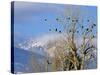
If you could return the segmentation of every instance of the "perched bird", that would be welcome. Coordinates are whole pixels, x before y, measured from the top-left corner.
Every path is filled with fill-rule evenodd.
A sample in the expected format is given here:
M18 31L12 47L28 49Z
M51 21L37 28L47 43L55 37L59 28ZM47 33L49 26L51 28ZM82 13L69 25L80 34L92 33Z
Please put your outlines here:
M92 30L89 31L92 32Z
M57 21L60 19L56 18Z
M69 20L70 20L70 17L66 18Z
M48 30L51 31L51 29Z
M71 30L68 31L71 32Z
M89 20L86 21L89 22Z
M84 27L85 26L80 27L83 29Z
M61 31L58 32L61 33Z
M57 28L54 30L57 31Z
M48 61L50 60L47 60L47 64L53 64Z
M78 20L76 18L76 22L78 22Z
M95 26L96 26L96 24L92 24Z
M93 34L92 38L96 37L94 36Z
M71 21L74 22L74 20Z
M93 26L90 27L93 28Z
M86 31L90 30L88 29L87 27Z
M43 19L46 21L47 21L47 19Z
M76 32L79 33L79 31Z

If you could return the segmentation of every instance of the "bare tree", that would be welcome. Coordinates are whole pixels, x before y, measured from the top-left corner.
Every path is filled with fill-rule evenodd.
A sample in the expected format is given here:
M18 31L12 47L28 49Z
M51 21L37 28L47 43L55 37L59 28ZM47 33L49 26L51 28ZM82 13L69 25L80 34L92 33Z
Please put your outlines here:
M57 39L52 42L52 41L49 42L46 49L47 49L47 53L48 55L46 60L45 58L45 71L49 71L49 65L53 66L52 67L52 71L59 71L76 70L80 70L87 69L90 67L88 66L91 61L96 62L97 47L96 43L97 41L97 26L95 20L94 22L92 16L87 18L84 16L87 16L88 10L87 12L85 11L87 13L83 13L83 12L80 7L75 6L77 7L71 6L73 7L70 7L66 8L67 12L65 11L64 15L62 16L64 17L57 17L56 20L61 26L62 28L63 26L63 29L53 28L49 29L49 31L55 33L55 32L62 35L64 37L60 37L60 39ZM41 72L41 67L42 66L39 66L43 64L38 64L37 62L33 62L37 60L35 60L33 61L32 60L33 68L35 65L35 70L39 72L40 70ZM48 19L45 19L45 21L48 21ZM51 57L50 54L53 54ZM95 66L98 64L94 64ZM49 60L52 59L51 61Z
M56 47L54 53L55 51L55 56L53 62L53 66L54 66L56 70L75 70L88 69L88 65L90 61L95 59L96 55L97 47L95 44L96 41L95 40L97 39L97 35L96 24L91 17L92 17L92 16L88 18L82 17L87 13L82 13L83 11L79 8L75 7L77 8L73 7L67 9L67 16L65 12L64 18L58 18L58 17L56 18L57 22L58 22L63 26L63 30L58 30L56 27L55 32L57 32L64 35L66 39L63 40L63 42L62 44L61 40L57 40L60 41L60 42L56 42L55 47ZM51 31L52 31L52 29L48 29ZM61 43L59 46L58 44L60 43Z

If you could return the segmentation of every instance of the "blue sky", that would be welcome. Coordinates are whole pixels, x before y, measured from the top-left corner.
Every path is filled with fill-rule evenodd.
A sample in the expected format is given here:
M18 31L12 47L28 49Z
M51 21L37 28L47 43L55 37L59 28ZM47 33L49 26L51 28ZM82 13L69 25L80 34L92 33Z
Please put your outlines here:
M17 43L18 45L20 41L21 43L27 40L27 39L39 37L42 38L44 38L40 36L43 35L53 33L48 30L54 28L56 28L60 30L63 30L63 27L59 24L60 23L56 21L56 18L60 17L62 20L65 16L68 17L70 16L70 14L77 13L78 11L78 9L80 9L79 14L80 14L79 18L80 20L82 19L86 20L88 19L92 19L93 24L94 23L98 23L96 22L97 20L97 7L93 6L85 6L75 5L59 4L51 4L45 3L23 2L15 1L14 6L14 46L16 47ZM15 66L16 64L16 63L21 63L22 65L26 66L30 67L27 60L30 56L26 55L30 53L26 52L27 51L23 52L23 51L16 49L14 50L16 51L17 50L17 53L15 52L15 58L16 61ZM18 65L18 64L17 65L15 68L21 71L22 71L22 67L21 70L20 69ZM85 21L84 23L84 27L88 27L88 25ZM26 59L25 61L21 60L25 58ZM69 13L70 8L71 10ZM47 19L47 21L44 20ZM44 41L45 40L41 41L44 42ZM18 58L19 56L20 58L20 59ZM16 57L17 55L17 59ZM78 39L79 41L79 38Z
M83 18L88 18L92 17L93 20L96 24L96 19L97 21L96 17L97 13L96 15L97 11L96 13L97 8L94 6L78 6L63 4L65 5L61 4L51 4L45 3L47 4L43 3L23 2L15 2L14 9L14 31L15 41L19 39L28 39L32 37L36 37L42 35L50 33L49 30L51 28L55 28L62 29L61 25L59 25L59 24L56 20L56 19L58 16L63 17L64 17L65 10L67 11L69 7L71 7L75 10L72 10L73 14L76 10L77 12L76 8L79 7L83 13L88 13L85 15L80 16ZM47 21L44 21L44 19L47 19Z

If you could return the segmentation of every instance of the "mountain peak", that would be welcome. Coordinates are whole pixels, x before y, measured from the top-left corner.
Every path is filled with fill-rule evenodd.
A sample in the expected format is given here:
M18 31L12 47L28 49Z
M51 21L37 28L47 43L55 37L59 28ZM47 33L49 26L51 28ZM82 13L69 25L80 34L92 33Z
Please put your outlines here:
M48 43L56 40L61 38L62 36L62 34L55 33L53 34L48 34L50 35L47 34L36 38L32 38L23 42L24 43L19 43L18 46L23 49L27 50L34 47L43 47L47 45Z

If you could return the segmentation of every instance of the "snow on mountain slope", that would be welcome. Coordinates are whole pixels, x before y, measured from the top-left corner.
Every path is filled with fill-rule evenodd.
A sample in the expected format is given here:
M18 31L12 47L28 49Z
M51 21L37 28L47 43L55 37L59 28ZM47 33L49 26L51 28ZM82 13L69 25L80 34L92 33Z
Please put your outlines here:
M32 38L28 40L27 40L23 43L19 44L20 49L21 48L25 48L24 49L28 50L29 48L42 46L43 48L49 41L53 41L61 38L59 37L62 37L62 34L58 34L56 33L54 34L49 34L41 36L36 38Z
M54 51L56 47L55 48L55 44L60 45L60 46L64 44L64 42L67 37L67 35L63 33L58 34L60 33L54 33L52 34L48 34L35 38L33 38L29 39L22 43L18 44L18 47L22 49L35 52L43 55L47 53L48 54L51 56L55 55L54 54ZM76 45L77 47L81 45L82 41L82 38L76 38L75 42L77 42ZM96 37L93 41L94 45L96 45L96 39L97 41Z
M68 37L61 33L62 34L54 33L54 34L47 34L36 38L31 38L31 39L25 40L25 42L20 43L17 45L17 48L19 48L19 49L16 49L16 52L17 52L17 50L19 51L19 53L17 55L19 55L19 53L21 54L21 57L24 57L24 59L26 59L26 57L25 56L27 56L27 55L31 55L31 54L27 54L27 53L32 53L32 57L34 61L34 57L35 59L39 59L39 61L38 62L41 62L42 61L42 64L43 64L42 66L46 64L44 64L47 59L47 58L51 59L54 55L54 51L57 50L57 47L59 47L60 46L61 48L64 48L65 47L65 40ZM81 38L77 38L75 41L77 41L77 46L81 45L82 42L82 39ZM96 41L98 40L96 38L93 40L93 42L96 45ZM20 52L20 50L19 49L21 49L21 50L25 50L27 53L24 53L24 52ZM92 68L95 68L96 67L96 65L93 65ZM91 68L92 63L91 65L89 65L90 66L89 68ZM22 60L22 59L18 59L18 60ZM43 69L44 72L45 68ZM24 55L24 54L27 54L27 55ZM24 56L22 56L23 54ZM39 58L38 56L40 56ZM42 59L40 60L40 58ZM35 68L35 66L33 68ZM96 52L93 52L96 53ZM58 40L60 40L58 41ZM67 45L67 44L66 44ZM61 49L62 50L62 49ZM96 51L96 50L95 51ZM62 52L62 51L61 51ZM42 58L41 57L42 57ZM95 59L96 60L96 59ZM36 60L37 61L37 60ZM44 60L45 60L45 61ZM19 62L19 61L18 62ZM96 64L96 63L95 63ZM18 64L17 64L18 65ZM36 65L36 64L35 64ZM42 70L41 71L42 71Z
M32 38L28 40L25 41L25 42L18 44L18 47L25 50L36 52L40 54L43 54L44 51L48 53L48 52L47 47L50 42L54 42L61 39L62 38L64 38L63 34L53 33L55 34L47 34L36 38ZM50 54L54 53L52 52L50 53L49 51ZM54 48L53 46L52 48ZM37 52L37 50L38 50L38 51Z
M62 36L62 34L58 34L57 33L53 34L49 34L41 36L36 38L32 38L23 42L23 43L18 44L19 47L23 49L28 50L33 47L39 47L39 46L43 47L47 45L50 41L54 41L61 38Z

